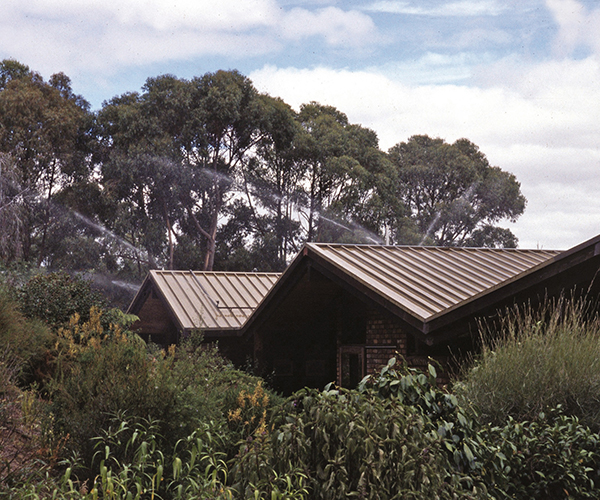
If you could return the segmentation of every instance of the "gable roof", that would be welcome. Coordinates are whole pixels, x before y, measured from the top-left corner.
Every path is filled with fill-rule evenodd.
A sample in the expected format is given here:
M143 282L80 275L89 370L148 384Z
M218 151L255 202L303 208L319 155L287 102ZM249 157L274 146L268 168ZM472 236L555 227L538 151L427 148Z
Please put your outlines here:
M444 336L453 334L446 327L512 298L516 292L539 282L541 275L534 273L559 259L565 252L549 250L498 249L480 248L322 244L308 243L285 271L242 328L243 334L263 323L299 280L299 276L313 269L347 289L363 295L405 321L413 332L428 337L434 331ZM529 275L532 279L521 281Z
M556 251L476 248L348 245L306 244L314 259L327 263L423 322L430 321L486 293L561 253Z
M205 332L231 330L238 330L254 310L279 277L280 273L251 273L151 270L145 280L129 308L129 312L136 314L140 310L152 286L163 300L169 310L176 325L182 332L200 328Z

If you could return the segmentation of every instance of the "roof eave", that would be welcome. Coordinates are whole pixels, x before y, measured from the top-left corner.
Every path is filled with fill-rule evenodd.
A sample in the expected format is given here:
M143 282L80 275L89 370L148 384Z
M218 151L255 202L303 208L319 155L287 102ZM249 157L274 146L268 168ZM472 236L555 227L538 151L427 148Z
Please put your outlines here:
M592 258L600 256L600 235L557 255L479 294L475 297L427 320L429 332L437 331L450 324L456 322L485 309L501 303L518 294L525 292L528 288L543 287L544 283L560 274L588 261Z

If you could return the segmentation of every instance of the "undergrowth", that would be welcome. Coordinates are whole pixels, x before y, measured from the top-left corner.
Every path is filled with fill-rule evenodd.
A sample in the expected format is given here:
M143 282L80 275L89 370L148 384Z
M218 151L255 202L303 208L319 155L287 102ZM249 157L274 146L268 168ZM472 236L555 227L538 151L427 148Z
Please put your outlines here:
M502 425L510 417L520 421L535 420L539 414L560 405L564 414L578 417L582 423L596 430L600 429L600 318L587 300L562 298L556 301L548 301L538 310L529 306L512 309L497 322L482 325L482 353L454 389L466 405L475 406L480 418L496 425Z

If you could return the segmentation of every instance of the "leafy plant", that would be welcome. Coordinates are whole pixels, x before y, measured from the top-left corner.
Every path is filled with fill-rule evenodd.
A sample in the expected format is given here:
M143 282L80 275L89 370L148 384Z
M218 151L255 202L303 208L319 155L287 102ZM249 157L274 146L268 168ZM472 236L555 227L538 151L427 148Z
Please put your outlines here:
M51 382L50 391L55 430L63 435L70 434L68 448L81 454L85 467L91 467L94 452L91 440L108 426L110 416L120 411L134 417L168 420L168 413L174 402L176 390L169 372L174 360L174 352L166 353L153 357L147 354L145 345L137 336L123 332L117 327L105 332L99 320L99 312L92 311L90 321L82 324L74 317L68 329L59 330L65 346L58 356L59 375Z
M276 415L271 441L274 469L280 471L297 469L307 476L312 498L333 499L354 496L371 499L388 498L452 498L459 493L465 498L478 496L478 490L473 488L470 478L460 473L452 464L444 450L444 439L422 414L409 405L404 404L397 398L382 398L373 391L351 391L340 389L320 391L305 389L291 396L281 412Z
M28 319L19 311L16 304L10 297L8 292L3 290L0 294L0 350L5 353L5 359L11 358L10 364L13 368L16 377L14 382L24 386L36 380L40 381L46 378L51 370L51 349L55 338L47 327L37 320Z
M560 407L540 415L535 421L519 422L510 417L505 425L497 427L485 425L478 431L486 447L480 448L485 466L483 470L483 479L492 495L499 498L537 498L552 499L575 498L597 498L597 487L600 477L600 436L581 424L576 417L564 415Z
M361 382L358 388L359 392L366 393L372 392L383 398L396 400L406 407L422 416L426 431L436 432L443 441L442 449L460 472L478 475L483 463L477 458L478 450L483 444L477 433L476 420L461 407L456 396L437 387L437 372L433 365L429 363L426 374L409 366L405 363L399 363L395 358L391 358L386 366L382 368L379 374L367 376Z

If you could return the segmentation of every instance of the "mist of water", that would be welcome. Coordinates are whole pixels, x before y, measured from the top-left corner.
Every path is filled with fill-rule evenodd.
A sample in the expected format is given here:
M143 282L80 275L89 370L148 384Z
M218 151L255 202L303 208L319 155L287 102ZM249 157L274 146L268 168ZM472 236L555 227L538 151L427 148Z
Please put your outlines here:
M140 286L133 283L126 282L121 280L111 280L110 283L121 288L129 290L137 293L138 289L139 291Z
M98 231L104 235L109 237L114 240L120 245L134 252L140 259L145 259L144 252L123 238L117 235L102 225L95 222L73 209L68 209L70 213L90 227Z
M435 215L434 218L428 227L419 244L419 246L422 246L431 234L435 232L435 227L439 221L441 217L441 211L438 210ZM454 203L464 202L468 203L474 192L476 188L478 183L474 181L469 187Z
M331 224L341 228L353 234L363 238L364 240L368 240L378 245L384 244L384 240L376 234L368 230L361 225L353 221L349 221L350 227L330 218L323 215L317 212L318 217L326 221Z
M422 246L429 237L434 230L441 216L441 212L438 211L435 216L434 218L428 227L423 237L419 243L419 246Z

